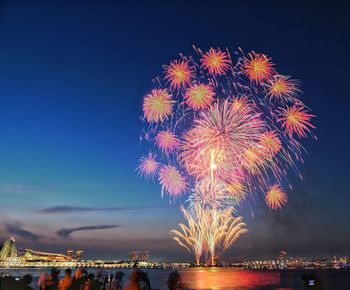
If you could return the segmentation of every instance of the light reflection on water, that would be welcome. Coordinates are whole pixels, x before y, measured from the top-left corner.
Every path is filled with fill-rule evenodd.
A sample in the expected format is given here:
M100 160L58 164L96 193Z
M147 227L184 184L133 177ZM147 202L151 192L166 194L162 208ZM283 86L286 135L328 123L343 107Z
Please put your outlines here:
M196 268L183 271L181 273L183 281L192 289L251 289L263 286L271 286L280 284L280 274L276 272L263 272L226 268Z
M247 270L231 268L188 268L179 271L181 275L183 283L190 289L226 289L239 290L254 289L266 286L276 286L271 289L278 289L278 285L280 284L280 273L276 272L260 271ZM150 269L143 269L147 272L153 289L167 289L167 281L169 274L174 270ZM18 277L28 273L33 275L34 281L33 286L42 272L49 272L50 269L26 269L8 270L1 269L0 272L7 272ZM124 277L124 283L128 278L129 274L131 273L132 269L120 269L122 271L126 274ZM110 274L114 274L118 269L105 269ZM90 272L95 273L97 269L86 269ZM60 269L62 274L64 273L64 269Z

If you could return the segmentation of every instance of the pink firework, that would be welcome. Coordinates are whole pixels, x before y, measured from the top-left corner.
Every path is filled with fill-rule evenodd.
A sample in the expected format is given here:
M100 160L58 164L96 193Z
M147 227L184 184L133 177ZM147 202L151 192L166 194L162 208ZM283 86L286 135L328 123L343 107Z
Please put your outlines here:
M189 250L193 249L198 263L201 253L210 253L213 265L216 250L229 247L243 228L240 219L232 219L232 214L243 201L257 193L262 194L268 207L272 210L281 208L288 202L287 194L279 184L284 183L288 184L287 177L290 170L298 172L297 162L302 162L303 148L299 138L311 135L314 127L311 123L313 116L299 98L299 82L289 77L278 73L271 58L264 54L252 51L246 55L240 48L235 50L212 48L205 52L198 48L194 48L198 55L182 56L164 66L164 77L157 77L153 80L156 87L144 100L144 118L148 122L142 131L141 140L146 140L161 161L151 154L140 159L138 167L139 174L148 177L156 177L161 187L162 196L165 194L174 199L188 193L186 216L192 218L188 226L180 225L181 231L175 231L176 240Z
M232 109L237 112L239 112L245 110L250 110L255 108L255 106L254 102L251 101L253 100L249 100L248 97L243 95L244 96L237 97L233 97L232 100Z
M231 60L229 54L218 49L211 48L211 49L202 56L201 60L200 60L204 69L208 70L209 74L216 75L222 75L229 69L231 64Z
M180 140L176 137L174 133L168 130L164 130L166 131L161 131L157 134L155 142L158 147L165 153L170 153L174 151L179 145L180 144Z
M195 84L193 85L187 89L185 96L186 103L194 110L198 110L207 108L213 103L215 94L213 90L209 85L201 84Z
M152 151L156 153L162 164L172 164L164 167L160 165L153 176L157 176L163 192L176 197L190 188L195 189L197 184L207 180L222 184L225 189L225 197L240 203L250 194L259 192L276 205L281 195L276 189L266 196L266 190L271 184L285 182L289 170L298 171L297 163L302 161L303 148L297 137L306 137L311 134L313 116L303 104L299 97L299 82L289 77L278 73L271 58L264 54L252 51L246 54L240 49L231 52L227 49L211 48L207 52L195 47L198 55L182 56L164 66L164 77L155 78L156 89L144 98L144 118L148 123L142 132L141 139L151 143ZM218 194L212 198L218 198ZM192 191L191 195L197 194Z
M201 112L199 118L195 120L193 128L183 136L183 142L180 147L179 159L186 168L189 173L199 178L206 176L210 172L220 176L226 181L226 176L221 176L225 172L233 171L236 166L240 166L242 156L247 149L250 148L252 143L256 143L260 138L261 133L265 130L264 122L260 119L260 114L248 108L244 108L238 111L234 110L231 102L226 101L215 103L206 111Z
M171 96L166 89L154 89L151 93L147 95L144 99L143 107L144 115L148 122L163 122L172 112L174 102L171 98Z
M258 54L254 52L251 52L245 60L244 66L243 67L243 71L245 75L249 78L252 83L259 84L263 81L267 80L272 77L273 74L274 76L275 71L273 67L273 63L271 62L271 58L268 58L266 55L262 54Z
M242 167L246 169L248 172L256 174L263 174L270 166L271 165L266 162L266 155L264 155L264 153L262 149L258 144L254 144L249 148L245 151L242 157Z
M192 72L190 67L188 61L180 60L182 61L172 61L169 65L165 66L165 80L170 83L171 90L172 89L179 89L189 84L193 76L192 77Z
M308 132L310 132L310 128L315 128L310 121L314 115L310 114L306 108L300 105L295 105L292 107L287 107L287 109L282 109L280 113L280 118L277 120L282 123L281 127L284 128L286 133L292 138L294 133L299 137L306 137Z
M157 173L159 169L159 164L156 160L156 156L151 153L150 153L146 156L144 156L139 159L139 163L137 167L137 170L140 175L147 178L153 178Z
M170 196L177 197L183 194L187 188L187 183L185 179L181 174L175 167L170 165L166 165L166 166L161 167L159 174L159 181L162 188L162 194L165 190Z
M297 81L291 79L289 76L277 75L267 81L266 89L267 95L270 99L275 99L283 101L286 100L291 100L297 97L297 93L301 90L299 90Z
M276 131L269 131L262 134L259 143L261 150L264 155L268 157L272 157L278 153L282 147L281 141L280 140Z

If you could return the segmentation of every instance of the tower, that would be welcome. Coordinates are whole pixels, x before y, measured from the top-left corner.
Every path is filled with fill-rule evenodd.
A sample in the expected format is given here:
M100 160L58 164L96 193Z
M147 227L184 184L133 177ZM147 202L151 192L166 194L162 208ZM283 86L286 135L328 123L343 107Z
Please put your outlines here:
M285 258L287 254L287 252L283 251L281 251L277 259L279 265L278 265L280 269L282 269L286 268L287 265L286 264Z
M72 258L73 258L74 254L74 251L72 250L67 250L67 257Z
M82 250L77 250L76 253L76 260L80 261L81 259L82 261L82 258L84 251Z
M11 237L5 241L0 252L0 260L16 259L17 257L17 250L15 242L15 238Z

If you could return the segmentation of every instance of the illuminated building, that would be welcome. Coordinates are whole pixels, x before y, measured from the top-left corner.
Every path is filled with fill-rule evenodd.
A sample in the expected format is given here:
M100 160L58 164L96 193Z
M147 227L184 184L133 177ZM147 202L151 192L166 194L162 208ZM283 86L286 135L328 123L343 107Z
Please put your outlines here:
M143 251L134 251L130 252L130 253L129 257L131 262L148 262L149 260L150 255L150 251L146 250L141 250Z
M281 251L277 258L278 266L279 269L283 269L287 267L286 263L285 258L287 254L287 252L285 251Z
M3 244L0 254L0 260L12 260L17 258L17 249L15 241L16 240L12 237L8 238Z
M138 259L138 252L136 251L131 251L129 257L131 262L136 262Z
M72 250L67 250L67 256L71 258L75 257L74 256L74 251Z
M30 249L25 249L24 259L27 261L59 261L66 262L74 260L72 259L74 258L64 255L65 254L49 253L45 252L37 251Z
M144 250L146 251L140 251L139 254L139 261L145 262L149 261L150 251Z
M76 260L80 261L82 258L84 251L82 250L77 250L76 253Z

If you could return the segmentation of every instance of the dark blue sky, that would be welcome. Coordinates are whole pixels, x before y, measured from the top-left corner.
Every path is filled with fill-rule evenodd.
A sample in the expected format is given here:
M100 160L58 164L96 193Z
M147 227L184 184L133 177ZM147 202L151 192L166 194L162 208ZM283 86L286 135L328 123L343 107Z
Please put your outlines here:
M55 251L67 250L63 240L68 239L69 248L85 248L88 257L109 257L126 256L129 250L148 247L155 258L182 259L189 257L169 237L168 232L182 220L177 206L170 206L167 199L161 199L159 186L138 179L134 171L137 159L142 152L139 146L139 137L142 126L140 119L142 96L152 88L150 79L162 71L161 65L183 53L192 53L193 44L205 50L211 47L240 47L246 51L252 50L265 53L272 57L281 73L291 75L301 81L304 100L317 116L315 122L318 141L309 140L304 144L309 153L301 170L305 180L301 181L290 175L294 188L289 194L289 204L284 211L273 213L267 211L261 199L252 204L255 219L246 206L242 210L251 231L227 255L227 259L274 256L283 248L292 255L317 254L349 254L349 168L349 89L348 82L350 74L349 7L344 0L310 4L294 1L255 1L196 1L192 2L138 1L77 1L73 4L68 1L30 1L2 1L0 5L0 155L1 237L16 235L20 247L29 247Z

